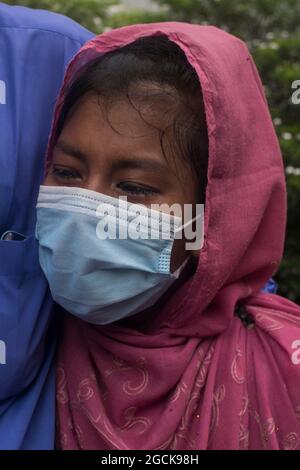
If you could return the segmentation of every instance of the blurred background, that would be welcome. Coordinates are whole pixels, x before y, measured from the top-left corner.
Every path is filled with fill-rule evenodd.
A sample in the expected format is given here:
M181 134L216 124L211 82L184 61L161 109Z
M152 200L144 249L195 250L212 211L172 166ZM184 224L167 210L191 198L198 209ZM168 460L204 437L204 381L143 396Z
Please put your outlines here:
M93 32L98 33L127 24L175 20L192 22L202 24L213 24L239 37L247 42L262 77L273 120L280 142L286 169L286 176L288 191L288 221L285 254L278 273L274 278L279 285L280 294L300 304L300 103L293 102L292 96L296 89L291 87L294 81L299 80L298 88L300 88L300 0L294 0L214 0L66 0L17 0L4 3L44 9L67 15ZM298 102L300 97L298 92Z

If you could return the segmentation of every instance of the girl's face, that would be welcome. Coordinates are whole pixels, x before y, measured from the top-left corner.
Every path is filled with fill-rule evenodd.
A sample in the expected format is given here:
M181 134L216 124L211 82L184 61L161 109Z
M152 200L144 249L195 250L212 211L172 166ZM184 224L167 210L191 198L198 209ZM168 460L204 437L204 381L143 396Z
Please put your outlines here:
M106 194L113 197L127 196L128 201L149 206L153 204L193 204L197 203L198 184L194 171L174 150L172 143L172 125L174 117L174 110L167 111L159 102L155 106L141 105L138 111L126 97L113 101L106 112L97 95L91 94L82 97L69 116L54 148L52 164L44 184L51 186L66 186L79 187ZM174 243L171 260L171 272L178 268L187 256L184 248L185 240L177 240ZM165 130L163 153L159 130Z

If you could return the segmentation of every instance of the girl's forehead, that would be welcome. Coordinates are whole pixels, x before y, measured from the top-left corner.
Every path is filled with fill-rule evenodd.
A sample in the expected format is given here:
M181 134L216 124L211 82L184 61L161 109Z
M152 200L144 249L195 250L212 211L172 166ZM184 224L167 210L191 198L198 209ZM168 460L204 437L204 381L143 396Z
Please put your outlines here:
M165 95L163 91L154 95L153 89L149 91L152 96L146 96L146 92L143 98L139 95L120 95L113 98L99 96L94 93L87 94L80 99L70 114L65 125L82 128L84 126L96 130L99 128L109 128L117 134L134 138L142 138L153 137L157 135L157 131L163 131L168 133L172 130L178 110L178 97L167 95L164 100Z
M161 154L160 133L163 129L167 136L168 130L165 119L160 119L161 115L135 108L126 98L116 100L107 106L100 102L93 94L82 99L66 123L59 139L75 142L79 145L84 147L93 148L95 153L98 153L119 151L128 151L132 152L136 149L150 149L157 155Z
M190 180L194 178L192 169L179 153L173 138L173 125L166 126L166 117L163 118L163 123L159 121L159 117L154 121L154 114L142 115L140 111L134 108L126 98L115 102L107 109L101 105L95 95L90 95L83 99L67 121L54 148L60 154L74 155L74 153L84 155L83 160L98 169L106 167L115 168L125 168L125 164L132 169L138 167L148 172L153 172L185 179L188 172Z

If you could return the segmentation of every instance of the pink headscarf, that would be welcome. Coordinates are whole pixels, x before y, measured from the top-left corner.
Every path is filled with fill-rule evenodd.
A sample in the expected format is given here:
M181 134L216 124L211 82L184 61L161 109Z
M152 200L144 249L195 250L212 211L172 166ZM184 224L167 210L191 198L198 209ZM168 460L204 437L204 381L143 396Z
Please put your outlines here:
M58 447L69 449L300 449L300 308L292 302L274 294L261 293L261 288L278 268L282 256L286 219L286 196L283 165L279 147L258 73L245 44L238 39L214 27L175 23L162 23L127 27L102 34L85 45L70 64L54 118L53 131L57 122L66 86L85 63L102 54L125 45L143 36L165 34L182 48L198 75L202 86L209 137L209 162L205 217L205 244L200 253L197 271L154 313L149 331L143 332L115 324L97 328L67 314L59 348L57 373ZM254 324L251 329L235 314L238 303ZM51 159L54 138L52 134L49 145L48 164Z

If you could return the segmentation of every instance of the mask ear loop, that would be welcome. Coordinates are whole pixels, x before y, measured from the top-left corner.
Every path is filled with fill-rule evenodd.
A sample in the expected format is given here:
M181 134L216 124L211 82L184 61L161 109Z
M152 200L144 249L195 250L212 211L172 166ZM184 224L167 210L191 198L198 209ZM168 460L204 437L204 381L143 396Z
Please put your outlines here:
M200 250L203 246L204 242L204 218L202 213L199 214L184 224L174 230L174 239L177 239L176 234L180 232L187 227L199 219L202 218L202 225L200 245L196 248Z
M185 267L189 260L191 255L188 255L186 259L183 262L176 270L176 271L173 272L172 275L173 276L177 279L181 276L180 275Z
M190 220L184 224L174 229L174 239L176 239L176 234L180 232L181 233L183 229L184 229L203 216L203 214L201 213ZM188 255L181 265L171 274L177 279L178 279L181 273L189 260L191 256L192 255ZM201 240L200 244L199 249L201 249L204 243L204 237L203 234ZM204 218L202 218L203 222L203 228L204 226ZM204 231L205 230L202 230L202 235Z
M27 237L24 235L18 232L14 231L5 231L0 238L0 240L5 241L21 241L26 239Z

